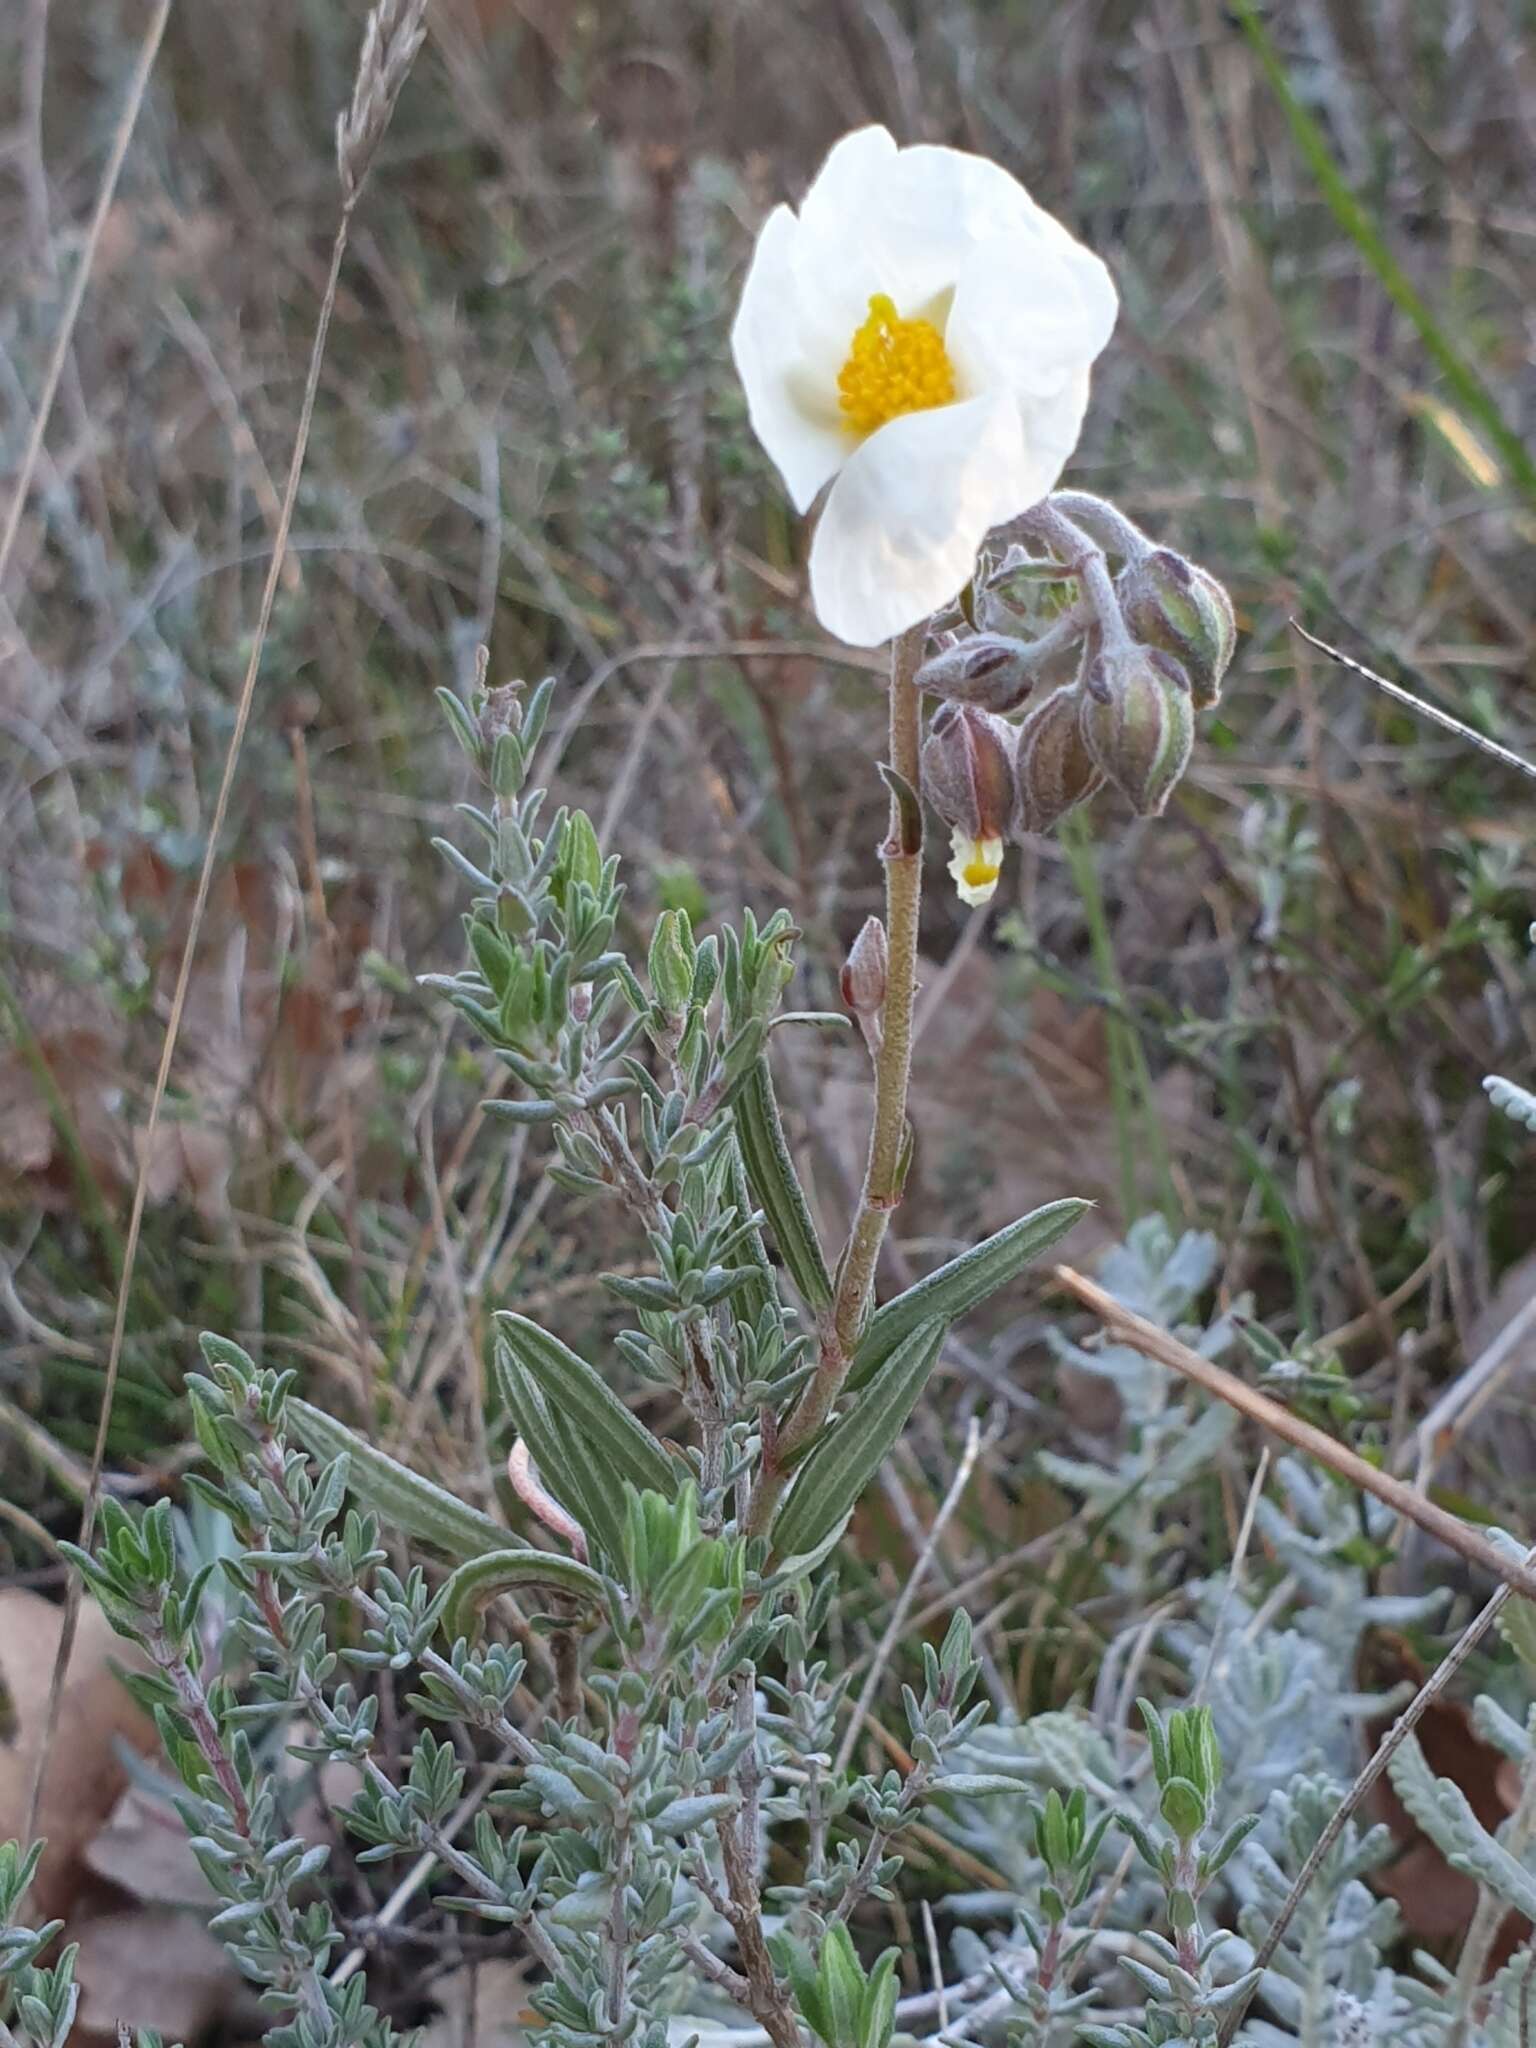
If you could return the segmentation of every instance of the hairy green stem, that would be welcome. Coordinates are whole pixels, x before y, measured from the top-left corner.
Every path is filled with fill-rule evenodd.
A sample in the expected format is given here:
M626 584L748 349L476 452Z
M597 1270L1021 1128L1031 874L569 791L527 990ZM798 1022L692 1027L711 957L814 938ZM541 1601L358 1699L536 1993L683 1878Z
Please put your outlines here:
M888 835L881 849L886 881L887 985L881 1013L881 1040L874 1062L875 1101L865 1176L830 1312L822 1320L821 1360L777 1442L771 1462L766 1457L747 1520L750 1534L764 1533L786 1484L788 1460L813 1437L827 1419L846 1378L853 1352L871 1306L879 1257L892 1213L900 1200L905 1156L921 894L921 832L914 831L899 788L893 788ZM889 766L910 792L917 792L920 777L921 695L916 682L924 648L925 628L919 625L892 641L889 698Z

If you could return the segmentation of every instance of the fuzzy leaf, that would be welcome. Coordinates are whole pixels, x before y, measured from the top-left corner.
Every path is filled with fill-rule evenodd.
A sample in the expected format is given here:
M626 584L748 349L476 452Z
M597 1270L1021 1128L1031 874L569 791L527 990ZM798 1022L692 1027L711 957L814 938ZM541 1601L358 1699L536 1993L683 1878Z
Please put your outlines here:
M738 1140L754 1201L765 1214L771 1234L799 1292L809 1308L816 1312L831 1306L833 1289L821 1245L783 1133L767 1059L760 1056L752 1065L735 1099L734 1114Z
M558 1593L602 1610L605 1599L604 1585L598 1574L577 1560L530 1548L506 1548L466 1562L454 1571L447 1583L442 1614L444 1630L450 1644L463 1637L473 1641L479 1633L485 1608L501 1594L531 1588Z
M348 1484L352 1493L387 1522L459 1561L468 1561L508 1547L508 1529L376 1448L351 1429L302 1399L290 1396L285 1405L285 1422L308 1451L327 1462L344 1455L348 1458Z
M620 1491L605 1482L594 1463L562 1425L562 1417L511 1345L501 1338L494 1347L493 1362L496 1379L516 1431L527 1444L542 1481L582 1527L589 1539L598 1542L612 1560L622 1556L622 1503Z
M1536 1920L1536 1877L1481 1826L1461 1789L1449 1780L1435 1777L1415 1736L1410 1735L1400 1746L1387 1768L1403 1805L1455 1868L1465 1871L1510 1908L1528 1919Z
M938 1360L947 1325L939 1319L919 1323L891 1353L857 1402L823 1434L802 1466L773 1529L774 1548L780 1555L793 1556L812 1551L848 1514L898 1438Z
M897 1347L919 1324L935 1318L948 1323L960 1318L1018 1275L1029 1263L1055 1244L1092 1205L1083 1199L1067 1198L1042 1206L952 1260L876 1311L857 1347L847 1382L849 1392L865 1387Z
M657 1491L670 1500L676 1494L679 1473L657 1439L629 1410L598 1373L564 1344L524 1317L502 1310L495 1319L506 1345L539 1387L554 1412L575 1428L591 1459L608 1467L616 1484L628 1481L640 1489Z

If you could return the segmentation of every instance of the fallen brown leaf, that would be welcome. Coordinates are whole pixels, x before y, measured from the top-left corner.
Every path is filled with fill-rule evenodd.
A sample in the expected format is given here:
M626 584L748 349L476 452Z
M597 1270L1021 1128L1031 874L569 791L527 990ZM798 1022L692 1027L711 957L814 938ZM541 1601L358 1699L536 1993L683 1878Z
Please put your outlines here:
M127 1782L119 1751L121 1741L146 1754L157 1746L156 1732L147 1714L135 1703L112 1668L113 1661L129 1668L143 1664L130 1645L113 1633L98 1606L85 1601L49 1753L37 1831L48 1843L32 1895L40 1917L66 1916L82 1879L84 1851L105 1825ZM29 1590L0 1588L0 1683L8 1696L13 1734L0 1747L0 1841L25 1835L33 1776L47 1729L50 1684L64 1610Z
M82 2034L116 2042L120 2027L155 2029L167 2040L192 2043L223 2013L240 1980L222 1944L208 1932L197 1913L166 1907L136 1906L90 1919L70 1931L80 1944L76 1973L82 1988L79 2024Z

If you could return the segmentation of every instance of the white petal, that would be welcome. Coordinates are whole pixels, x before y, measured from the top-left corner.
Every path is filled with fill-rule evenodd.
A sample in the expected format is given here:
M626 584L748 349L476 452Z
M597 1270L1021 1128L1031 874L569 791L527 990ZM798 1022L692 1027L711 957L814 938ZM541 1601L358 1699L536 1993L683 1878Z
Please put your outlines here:
M1009 172L990 159L944 146L917 145L901 152L898 172L909 218L948 217L951 236L965 245L1018 230L1036 216L1046 218L1021 183Z
M871 292L889 293L904 317L923 314L935 298L952 291L967 253L976 241L1020 231L1038 211L1016 180L991 162L956 150L925 146L897 151L884 130L863 130L839 143L800 209L805 235L801 253L807 276L817 278L816 300L834 304L842 326L861 318Z
M806 356L804 326L797 316L801 289L797 271L800 230L792 211L781 205L771 214L760 232L732 330L731 345L755 433L781 474L797 510L803 513L854 445L837 412L836 374L842 358L813 360Z
M886 424L858 448L837 477L818 524L810 558L811 591L817 616L828 630L851 644L870 647L918 623L956 596L973 572L976 554L988 530L1044 496L1026 451L1018 410L1006 393L997 392L958 404L905 415Z
M960 275L944 334L961 390L974 392L1003 386L1023 399L1046 399L1071 386L1101 352L1114 325L1117 297L1104 265L1052 221L1047 229L1035 224L1022 233L980 244L969 252Z
M813 233L834 232L853 238L857 234L860 213L870 204L873 196L888 180L898 153L894 139L883 126L871 125L845 135L832 148L806 194L799 210L801 220Z
M1089 399L1090 373L1084 367L1063 390L1048 398L1036 400L1021 398L1018 402L1029 466L1036 487L1029 503L1035 503L1054 488L1077 446Z

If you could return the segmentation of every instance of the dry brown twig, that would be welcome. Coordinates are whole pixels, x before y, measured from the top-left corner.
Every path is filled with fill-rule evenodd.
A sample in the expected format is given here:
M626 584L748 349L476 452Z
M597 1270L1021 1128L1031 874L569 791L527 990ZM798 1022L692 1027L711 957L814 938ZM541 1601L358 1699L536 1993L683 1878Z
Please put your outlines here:
M180 1033L198 943L282 571L353 214L371 164L422 40L428 0L379 0L368 21L350 108L338 121L337 143L343 202L311 348L300 412L277 528L176 979L140 1151L116 1299L102 1400L78 1540L82 1549L92 1547L104 1464L157 1131ZM78 1621L82 1582L72 1574L50 1688L46 1736L40 1747L29 1798L27 1839L33 1838ZM120 127L81 271L50 370L49 399L84 284L84 275L131 133L134 100ZM135 92L142 98L170 2L162 0L135 73ZM0 574L19 520L19 498L0 546ZM25 463L18 490L24 495L30 473Z
M1104 1289L1069 1267L1057 1266L1054 1277L1098 1316L1110 1334L1149 1358L1183 1375L1278 1437L1322 1463L1464 1558L1536 1603L1536 1574L1526 1565L1512 1563L1484 1537L1392 1475L1381 1471L1325 1433L1122 1305Z

